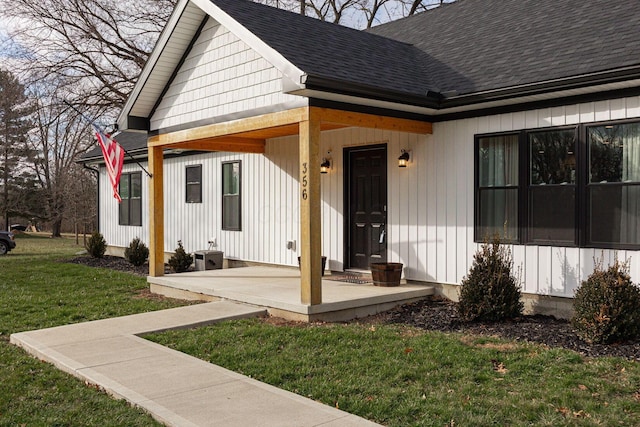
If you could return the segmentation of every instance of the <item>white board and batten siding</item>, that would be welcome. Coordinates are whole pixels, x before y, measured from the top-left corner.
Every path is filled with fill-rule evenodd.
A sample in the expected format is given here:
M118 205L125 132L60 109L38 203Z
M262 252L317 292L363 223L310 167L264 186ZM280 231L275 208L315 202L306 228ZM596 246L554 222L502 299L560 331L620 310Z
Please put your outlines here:
M151 119L151 130L161 129L194 122L277 106L306 106L306 99L299 97L282 93L283 74L275 67L232 33L213 19L209 18L202 31L168 89Z
M322 177L323 254L328 257L331 270L344 269L344 187L343 148L352 146L386 144L388 156L388 259L404 263L406 279L458 285L467 272L478 244L473 241L474 162L473 141L476 134L574 124L611 119L640 117L640 97L621 100L592 103L454 121L434 124L434 134L429 136L355 128L330 131L322 133L321 156L331 158L331 171ZM298 137L285 137L268 140L265 154L208 153L165 160L165 250L171 252L181 239L188 251L206 249L211 239L229 258L283 265L297 265L298 250L287 250L287 241L299 242ZM514 264L521 272L524 292L536 294L571 297L577 285L593 271L594 260L603 257L606 265L616 256L623 261L629 258L632 278L640 278L640 253L636 251L618 251L583 248L513 245ZM101 230L110 245L125 247L136 235L148 242L147 181L143 173L143 227L117 226L117 204L112 197L106 176L101 178ZM221 163L234 160L242 161L242 231L221 231ZM201 164L203 173L203 204L185 204L185 165ZM408 169L397 168L397 159L402 148L410 151L411 159ZM140 170L136 164L126 164L125 172Z
M640 97L631 97L622 99L579 104L454 121L434 124L433 144L440 160L435 167L440 166L443 176L438 179L440 184L436 208L439 213L447 212L445 223L438 226L447 228L447 243L443 249L447 264L453 261L456 266L453 272L447 268L445 276L440 274L441 269L436 270L436 282L459 283L467 271L476 246L473 242L473 151L474 135L478 134L550 127L620 119L640 118ZM576 288L594 269L595 260L603 259L605 266L613 262L616 256L621 260L629 260L632 279L636 281L640 280L640 251L622 250L607 250L587 248L541 246L532 245L512 245L515 267L520 269L524 292L535 294L565 297L573 297ZM453 260L455 254L463 255L466 251L468 256ZM466 232L467 238L460 238ZM452 217L450 212L458 212Z
M434 135L422 135L354 128L329 131L322 134L321 156L331 158L331 171L321 177L322 189L323 254L328 257L330 269L342 271L344 252L344 189L343 148L352 146L386 144L388 156L388 259L404 263L406 279L458 285L467 273L478 244L473 241L474 185L474 134L584 123L601 120L640 117L640 97L622 100L592 103L454 121L434 124ZM180 239L188 251L207 249L209 240L216 240L216 250L224 251L227 258L291 266L297 265L299 233L298 137L283 137L267 141L266 154L207 153L165 160L165 251L172 252ZM632 278L640 278L640 252L527 245L513 245L514 264L521 272L524 292L535 294L572 297L577 285L593 271L594 260L603 257L605 264L612 262L616 254L621 261L629 258ZM101 230L110 245L126 247L136 235L148 242L147 179L143 172L143 227L117 226L118 211L105 175L101 179ZM221 163L234 160L242 161L242 231L221 231ZM203 204L185 204L185 165L201 164L203 173ZM411 151L411 161L406 169L397 168L397 159L402 148ZM140 170L136 164L126 164L125 172ZM296 250L287 249L287 241L297 241Z
M344 187L343 148L352 146L386 144L388 159L388 202L387 235L389 261L403 262L407 279L457 285L467 273L478 244L473 241L474 187L474 135L479 134L640 117L640 97L622 99L435 123L432 136L355 128L327 131L322 134L321 157L330 157L331 171L322 177L323 252L333 270L344 269ZM265 154L208 153L165 160L165 251L172 252L181 239L187 251L207 249L211 239L228 258L290 266L297 265L299 233L298 137L268 139ZM265 110L274 111L306 105L306 98L283 94L282 73L224 27L210 18L151 119L151 130L183 126L201 121L218 121ZM594 259L602 256L607 264L616 256L616 251L579 248L513 245L514 265L521 270L524 291L535 294L571 297L578 284L593 271ZM135 236L148 243L148 182L143 172L143 227L118 226L118 208L103 170L101 178L100 229L111 246L126 247ZM221 191L222 162L234 160L242 161L242 231L225 231L221 229L222 196ZM203 175L203 203L185 204L185 165L201 164ZM619 260L629 259L632 278L640 279L640 251L617 251ZM402 148L410 151L411 160L407 168L399 169L396 162ZM136 164L126 164L125 172L140 170ZM295 250L287 249L287 241L296 241Z
M298 241L299 228L297 190L298 152L297 142L293 145L268 143L265 155L212 152L167 159L164 160L164 202L165 252L174 252L180 239L188 252L209 249L209 241L215 241L215 249L224 251L227 258L283 265L295 265L297 253L286 249L286 240ZM143 226L118 226L118 204L112 196L112 192L103 168L100 181L101 202L100 207L100 229L110 246L127 247L133 238L138 237L148 243L149 239L148 192L148 177L142 172L142 218ZM222 231L222 163L240 160L242 177L242 231ZM202 203L186 203L186 169L190 165L202 165ZM142 171L138 165L126 164L123 173Z

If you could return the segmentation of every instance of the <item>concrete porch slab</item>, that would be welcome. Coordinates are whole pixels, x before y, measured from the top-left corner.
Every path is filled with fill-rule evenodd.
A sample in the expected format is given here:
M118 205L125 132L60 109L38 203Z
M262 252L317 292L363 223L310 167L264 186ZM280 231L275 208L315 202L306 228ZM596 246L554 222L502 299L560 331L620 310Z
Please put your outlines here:
M298 270L288 268L257 266L224 269L181 273L147 278L151 291L168 296L189 299L199 299L208 301L220 299L240 302L264 307L273 315L293 320L312 321L318 320L329 321L344 321L376 314L390 309L395 306L420 299L434 294L435 290L433 286L404 283L397 287L379 287L368 284L357 284L330 280L330 276L322 279L322 303L318 305L301 304L300 275Z

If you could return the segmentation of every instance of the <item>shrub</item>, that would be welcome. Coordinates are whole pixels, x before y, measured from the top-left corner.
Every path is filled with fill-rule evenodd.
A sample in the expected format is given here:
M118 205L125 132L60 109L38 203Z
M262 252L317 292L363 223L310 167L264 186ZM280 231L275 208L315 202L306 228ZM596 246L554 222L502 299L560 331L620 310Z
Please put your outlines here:
M580 286L576 291L573 303L574 313L571 322L578 336L588 342L597 343L609 343L633 339L640 336L640 289L631 282L627 262L621 263L616 259L613 265L609 266L606 270L602 268L602 260L596 263L594 271Z
M102 234L96 231L91 235L86 244L86 249L90 256L94 258L103 258L107 247L107 243Z
M169 266L174 272L178 273L186 271L190 267L193 262L193 257L184 250L183 246L181 241L178 241L178 246L175 251L174 255L172 255L168 262Z
M492 241L485 242L474 256L471 268L467 276L463 279L459 297L458 312L461 320L466 321L484 320L495 321L514 318L520 316L523 310L523 304L521 300L519 281L512 273L513 262L511 252L507 247L500 245L499 237L494 237Z
M128 248L126 248L124 253L125 257L131 264L135 266L139 266L143 265L146 261L149 255L149 250L145 243L140 240L141 239L137 237L132 240Z

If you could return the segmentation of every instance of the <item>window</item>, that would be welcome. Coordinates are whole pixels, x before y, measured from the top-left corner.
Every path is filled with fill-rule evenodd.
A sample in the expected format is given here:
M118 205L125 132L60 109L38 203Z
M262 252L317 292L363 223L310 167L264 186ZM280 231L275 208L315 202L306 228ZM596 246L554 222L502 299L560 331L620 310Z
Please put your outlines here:
M508 242L553 245L640 249L640 123L624 123L581 125L576 128L562 128L522 131L516 133L476 136L476 173L475 236L477 242L496 234Z
M575 218L576 214L575 203L575 181L576 177L575 168L576 133L575 129L529 132L527 136L529 151L528 223L528 241L535 243L548 243L574 245L576 240Z
M587 133L589 180L587 189L588 231L587 235L590 242L602 245L638 245L640 241L640 123L623 124L587 127Z
M222 229L225 230L237 231L241 230L241 165L238 160L233 162L226 162L222 164L222 188L223 192L222 209Z
M202 203L202 165L195 165L193 166L186 166L186 203Z
M122 173L119 186L119 193L122 200L119 206L119 225L138 226L142 226L142 176L140 171L135 173Z
M518 134L514 135L504 135L479 138L478 143L478 187L477 240L483 240L496 234L508 241L517 241L518 233L518 185L519 181L518 154Z

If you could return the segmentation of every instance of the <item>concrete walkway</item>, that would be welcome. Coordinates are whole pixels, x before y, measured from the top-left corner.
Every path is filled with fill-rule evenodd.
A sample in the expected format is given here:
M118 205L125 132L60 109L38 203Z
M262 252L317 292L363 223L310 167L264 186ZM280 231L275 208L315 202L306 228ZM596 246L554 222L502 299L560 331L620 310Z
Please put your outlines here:
M60 369L100 387L113 396L125 399L132 404L146 410L156 419L170 426L278 426L320 426L327 427L372 426L376 424L334 408L263 383L143 339L136 335L166 330L191 327L215 323L224 320L266 315L265 309L224 301L215 302L103 320L20 333L11 335L11 342L37 357L53 364Z

